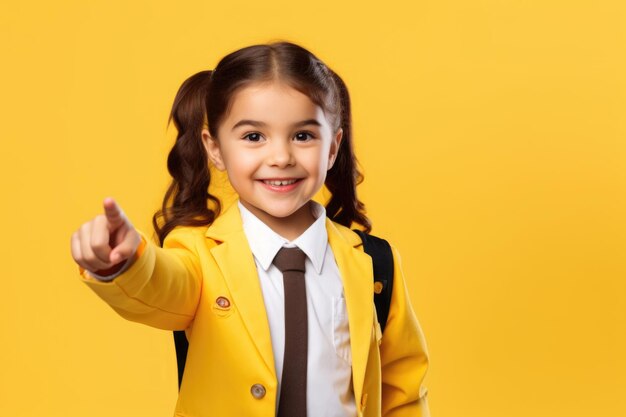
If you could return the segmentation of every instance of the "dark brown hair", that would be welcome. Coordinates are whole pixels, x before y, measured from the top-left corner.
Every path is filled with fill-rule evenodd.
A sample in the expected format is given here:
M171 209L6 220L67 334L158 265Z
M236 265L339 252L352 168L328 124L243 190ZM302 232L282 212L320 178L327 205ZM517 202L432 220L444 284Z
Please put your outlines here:
M278 42L269 44L249 46L228 54L221 60L213 71L202 71L188 78L181 86L175 98L169 120L173 121L178 133L175 143L168 156L167 165L173 179L164 197L161 209L154 214L152 221L161 245L170 231L179 225L192 226L210 225L220 213L221 207L219 199L208 192L210 173L207 154L202 142L201 132L205 122L212 137L216 138L219 124L227 114L234 94L240 89L252 83L279 80L306 95L323 110L333 125L334 130L343 129L343 136L335 163L327 174L325 184L332 196L326 205L327 217L350 228L353 222L359 224L369 233L371 224L365 213L364 204L357 199L356 187L363 179L353 151L350 100L346 85L340 77L306 49L289 42Z

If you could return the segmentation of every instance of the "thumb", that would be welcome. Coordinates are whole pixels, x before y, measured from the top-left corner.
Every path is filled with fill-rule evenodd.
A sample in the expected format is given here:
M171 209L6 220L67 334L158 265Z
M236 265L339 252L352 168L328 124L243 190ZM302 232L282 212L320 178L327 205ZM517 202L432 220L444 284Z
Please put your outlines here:
M137 232L132 228L126 235L124 239L116 246L112 250L110 254L109 259L111 263L116 264L121 262L132 257L136 251L139 245L141 238Z

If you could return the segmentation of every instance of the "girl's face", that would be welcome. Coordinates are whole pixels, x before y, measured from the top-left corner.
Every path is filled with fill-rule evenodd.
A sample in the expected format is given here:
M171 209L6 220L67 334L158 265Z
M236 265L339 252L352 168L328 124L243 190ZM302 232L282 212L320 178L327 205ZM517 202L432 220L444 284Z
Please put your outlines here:
M342 136L342 129L334 132L322 109L302 93L283 83L273 81L269 83L259 83L243 88L233 96L231 109L218 128L218 138L211 138L207 129L203 130L203 141L211 160L218 169L227 171L228 176L243 205L278 233L289 239L295 238L309 226L313 220L308 203L324 184L327 172L334 163Z

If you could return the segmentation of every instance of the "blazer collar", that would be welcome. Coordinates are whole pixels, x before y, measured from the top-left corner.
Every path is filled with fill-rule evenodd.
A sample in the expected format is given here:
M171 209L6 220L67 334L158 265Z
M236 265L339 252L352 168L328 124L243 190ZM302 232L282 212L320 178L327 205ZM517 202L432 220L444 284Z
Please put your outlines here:
M234 202L223 211L208 228L205 234L207 237L217 241L223 242L227 240L230 235L243 232L243 228L240 211L236 202Z
M207 229L205 235L214 240L222 242L226 240L231 234L243 231L243 225L241 219L241 214L237 203L235 201L225 209ZM329 241L336 239L337 243L344 243L356 248L362 245L362 241L358 235L347 228L337 224L326 218L326 227L329 234ZM334 239L330 237L331 232L335 234Z
M243 231L243 225L241 219L241 214L237 203L235 202L227 207L207 229L205 235L214 240L222 242L226 240L231 234ZM355 248L361 246L362 242L359 236L348 228L337 224L328 218L326 218L326 226L329 236L329 241L333 240L340 244L343 243ZM331 233L335 235L331 239L330 235Z

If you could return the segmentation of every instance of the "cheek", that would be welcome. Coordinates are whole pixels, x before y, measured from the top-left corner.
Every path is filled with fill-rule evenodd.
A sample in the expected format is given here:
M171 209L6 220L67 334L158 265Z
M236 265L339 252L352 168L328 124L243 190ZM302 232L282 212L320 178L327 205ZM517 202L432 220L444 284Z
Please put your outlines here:
M243 151L233 152L228 153L225 159L226 168L229 172L241 174L248 173L255 170L258 165L258 158L253 153L247 152Z
M251 180L254 179L259 166L256 159L244 153L242 154L238 154L228 161L229 162L226 166L227 175L232 186L238 192L242 192L252 186Z
M256 159L245 154L240 154L235 157L233 161L233 165L240 171L248 171L256 168L257 164L257 160Z
M317 162L320 170L323 170L324 172L328 170L330 165L330 147L327 143L323 148L317 157Z
M328 169L328 153L326 149L322 151L318 150L307 155L303 160L307 170L310 174L315 175L321 177L325 176Z

